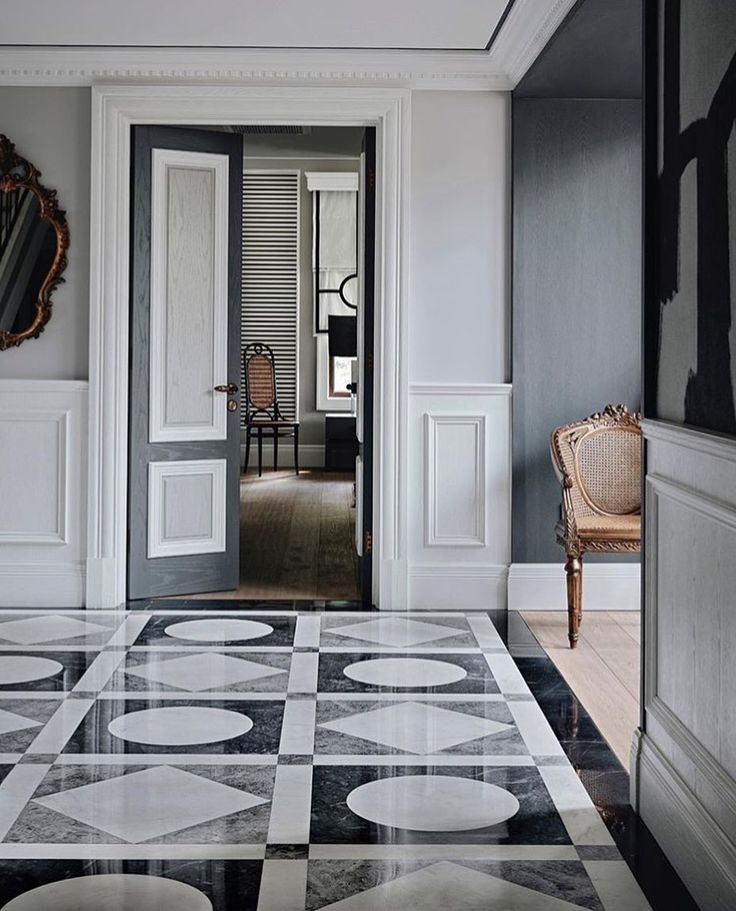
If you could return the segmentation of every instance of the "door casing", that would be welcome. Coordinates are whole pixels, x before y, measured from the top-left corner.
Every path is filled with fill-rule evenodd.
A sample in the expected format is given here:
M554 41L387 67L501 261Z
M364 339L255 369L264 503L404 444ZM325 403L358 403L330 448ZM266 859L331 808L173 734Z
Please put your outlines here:
M131 127L139 122L175 125L257 124L376 126L377 148L375 346L373 581L374 599L380 609L405 609L407 602L407 414L408 410L407 333L410 91L403 89L311 86L138 85L93 87L92 138L90 330L90 393L87 579L86 607L115 609L126 601L129 269Z

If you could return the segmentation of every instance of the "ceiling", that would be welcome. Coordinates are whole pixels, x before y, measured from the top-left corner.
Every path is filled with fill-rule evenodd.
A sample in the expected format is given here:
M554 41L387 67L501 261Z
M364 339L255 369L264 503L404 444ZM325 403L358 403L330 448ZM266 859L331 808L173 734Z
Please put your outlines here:
M597 98L642 98L642 69L643 51L642 12L644 0L585 0L576 5L527 73L515 89L514 97Z
M514 0L321 0L209 0L205 3L178 0L25 0L4 7L0 42L4 45L306 48L406 50L485 50Z

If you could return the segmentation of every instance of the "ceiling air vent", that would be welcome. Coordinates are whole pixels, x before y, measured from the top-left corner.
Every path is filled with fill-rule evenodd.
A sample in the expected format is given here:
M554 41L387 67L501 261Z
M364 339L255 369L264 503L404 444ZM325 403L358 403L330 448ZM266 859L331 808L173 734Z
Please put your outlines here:
M286 134L307 135L311 134L311 127L307 126L283 125L233 125L227 128L232 132L247 135L282 135Z

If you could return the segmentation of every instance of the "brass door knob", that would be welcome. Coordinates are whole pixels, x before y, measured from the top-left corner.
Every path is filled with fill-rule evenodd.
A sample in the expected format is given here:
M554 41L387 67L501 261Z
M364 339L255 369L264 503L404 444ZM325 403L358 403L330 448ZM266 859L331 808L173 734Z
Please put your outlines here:
M233 383L223 384L214 386L214 391L231 395L235 395L238 391L238 386Z
M238 408L238 404L237 400L233 399L229 399L227 403L227 410L230 412L235 412Z

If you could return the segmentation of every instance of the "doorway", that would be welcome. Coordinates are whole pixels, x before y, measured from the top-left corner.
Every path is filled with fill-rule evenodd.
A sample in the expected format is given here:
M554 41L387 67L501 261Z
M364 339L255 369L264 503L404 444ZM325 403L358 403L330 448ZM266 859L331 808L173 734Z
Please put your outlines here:
M130 598L178 596L253 599L338 599L372 604L373 299L374 295L375 132L374 128L236 127L181 128L147 126L134 128L131 245L131 335L130 410L127 593Z

